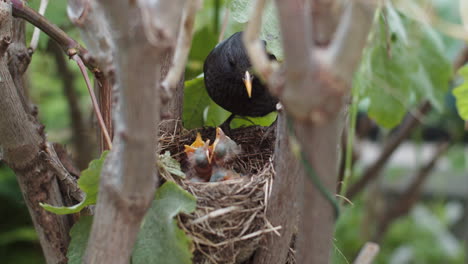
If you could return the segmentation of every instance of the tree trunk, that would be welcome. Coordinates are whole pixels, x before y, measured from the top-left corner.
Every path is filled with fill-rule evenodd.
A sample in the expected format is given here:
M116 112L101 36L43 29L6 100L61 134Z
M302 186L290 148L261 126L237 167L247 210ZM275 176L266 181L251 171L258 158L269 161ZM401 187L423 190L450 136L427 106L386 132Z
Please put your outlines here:
M76 187L76 180L64 168L52 147L45 139L44 128L37 120L37 112L32 108L24 95L22 78L30 60L29 54L24 45L24 22L17 19L13 22L10 3L0 2L0 76L1 80L0 85L0 151L6 164L15 172L27 206L30 213L40 241L47 263L54 264L67 262L66 255L69 239L68 233L70 226L69 218L65 216L59 216L45 211L39 204L46 203L60 206L64 205L61 192L58 184L58 180L66 182L65 186L70 187L63 192L70 194L78 201L81 197L81 193Z

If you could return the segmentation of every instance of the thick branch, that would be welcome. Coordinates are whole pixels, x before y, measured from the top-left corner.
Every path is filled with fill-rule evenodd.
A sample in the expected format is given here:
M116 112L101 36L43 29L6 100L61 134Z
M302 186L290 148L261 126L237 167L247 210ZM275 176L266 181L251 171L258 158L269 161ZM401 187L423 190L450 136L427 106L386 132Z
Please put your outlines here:
M22 82L14 82L7 66L7 59L5 51L11 39L11 26L12 20L10 3L0 2L0 47L2 51L0 59L0 92L0 147L5 163L15 172L39 238L47 263L66 263L66 251L69 240L68 234L70 226L67 216L60 216L47 212L40 207L38 203L47 203L60 206L64 205L61 192L58 185L57 178L67 182L67 186L76 186L76 181L64 168L54 151L50 150L48 144L45 140L44 127L38 123L35 117L31 115L24 109L17 89L23 89L23 87L15 87L15 83L20 84ZM23 78L19 73L15 78ZM79 197L79 191L73 193ZM15 68L15 65L10 65L10 68Z
M328 192L328 197L334 193L337 175L339 136L344 126L345 116L343 112L345 105L345 100L351 88L351 83L334 73L330 66L327 53L314 47L310 36L312 25L306 15L310 11L303 7L301 1L281 1L276 1L278 6L285 58L285 85L284 90L279 96L287 112L293 120L295 133L298 139L301 151L308 167L315 171L315 177L322 187L315 186L309 179L309 172L302 175L304 182L304 206L302 212L298 244L298 263L328 263L332 244L333 224L335 216L333 206L324 193ZM365 39L356 40L356 43L364 43L368 32L356 36ZM356 65L348 64L347 73L356 71ZM353 50L361 54L363 50Z
M333 37L336 28L338 23L339 23L340 15L343 4L350 1L340 1L318 0L305 0L310 6L310 10L306 10L309 14L310 20L314 31L311 37L316 45L322 47L327 47L330 43Z
M61 48L65 51L67 55L71 56L77 53L82 57L84 61L86 66L91 70L95 70L96 67L92 63L87 55L88 51L84 48L76 41L67 35L65 32L55 25L51 23L44 17L38 13L33 9L27 6L20 0L12 1L13 5L13 15L16 17L22 18L29 22L35 26L40 29L55 41L59 44Z
M266 214L267 217L273 226L281 226L280 237L272 233L265 236L261 249L256 252L253 263L260 264L284 264L286 261L292 238L294 234L298 235L301 231L298 231L299 215L302 198L302 185L304 180L300 165L291 151L291 144L288 132L286 117L284 112L280 112L277 123L276 140L274 162L276 174Z
M112 39L110 26L107 19L105 17L105 10L99 7L98 1L86 0L69 0L68 3L67 13L71 21L80 29L81 35L98 67L104 72L104 74L112 79L112 73L114 70L114 57L113 52L115 47ZM82 58L86 65L86 60L82 57Z
M341 21L331 45L328 49L330 68L333 72L343 80L351 84L354 74L354 70L358 65L361 60L362 52L366 44L368 34L372 25L375 11L374 4L375 3L369 4L362 1L352 0L354 1L348 1L346 8L342 16Z
M155 166L157 137L156 125L159 121L161 106L159 98L161 77L159 65L168 51L174 48L182 14L180 7L184 5L186 1L152 1L102 0L95 7L106 13L107 24L112 26L111 31L115 57L116 67L115 75L116 85L119 89L119 99L115 121L115 145L103 169L95 217L85 255L84 263L128 263L141 221L153 198L157 182Z

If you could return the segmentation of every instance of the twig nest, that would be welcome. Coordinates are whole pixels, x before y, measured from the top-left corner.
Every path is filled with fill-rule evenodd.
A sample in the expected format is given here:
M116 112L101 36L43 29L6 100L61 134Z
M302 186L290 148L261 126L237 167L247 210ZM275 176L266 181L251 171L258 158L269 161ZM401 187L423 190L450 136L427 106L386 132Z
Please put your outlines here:
M266 233L273 232L279 234L280 227L273 227L265 216L266 209L274 177L274 171L271 159L274 142L274 133L270 133L265 137L265 128L257 127L250 127L231 131L230 136L236 143L241 145L242 151L229 167L243 177L219 182L195 182L172 175L164 170L160 175L167 180L175 181L197 198L197 209L193 214L179 215L179 224L192 239L195 245L194 258L194 263L242 263L249 259L259 246L262 236ZM197 132L201 133L204 138L214 139L215 129L203 129L194 131L182 131L177 134L166 132L160 136L160 149L162 153L169 150L173 157L180 162L183 170L188 168L183 146L194 141Z

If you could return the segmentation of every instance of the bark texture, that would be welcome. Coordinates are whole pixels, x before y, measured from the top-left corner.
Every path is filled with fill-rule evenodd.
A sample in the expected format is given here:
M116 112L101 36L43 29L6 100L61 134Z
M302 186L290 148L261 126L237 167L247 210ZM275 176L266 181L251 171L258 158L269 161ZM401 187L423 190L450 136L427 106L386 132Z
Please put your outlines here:
M305 171L306 167L311 167L319 181L328 192L330 197L334 196L337 178L339 155L339 139L346 120L344 112L354 73L359 63L373 19L375 6L366 4L360 1L348 1L343 7L343 14L337 17L330 8L338 1L301 0L283 1L276 1L279 14L284 54L284 72L277 70L277 66L267 62L266 57L257 53L259 42L252 39L252 34L259 30L258 19L253 17L244 40L253 65L268 83L272 93L278 96L288 116L292 129L289 133L297 138L295 154L297 160L301 160L301 168L297 174L299 185L302 191L292 186L280 188L289 195L294 192L302 194L302 207L296 248L298 249L297 263L329 263L331 244L335 217L333 205L310 179L312 173ZM284 263L286 250L279 250L268 257L263 257L261 263ZM277 162L291 151L287 144L277 144ZM280 244L284 247L286 238L267 240L267 248L274 248ZM289 236L291 226L282 214L282 222L288 225L283 227L282 232ZM274 196L268 208L285 207ZM275 184L286 182L283 178L291 175L278 172ZM263 7L264 1L259 0L258 8ZM290 213L294 213L293 207L285 209ZM290 167L296 168L291 160ZM310 13L317 15L310 19ZM261 252L257 256L267 256Z
M59 187L58 181L63 182L65 187L64 192L72 196L77 200L81 200L81 193L76 186L76 179L69 174L61 163L52 146L45 141L44 128L36 119L37 112L29 103L24 95L23 80L23 75L30 61L30 55L24 44L24 22L17 20L13 21L11 4L1 1L0 6L0 80L0 143L0 151L3 155L4 162L15 172L27 206L31 216L41 244L47 263L67 263L66 252L69 241L68 233L70 225L68 216L59 216L45 211L39 204L46 203L60 206L64 205L61 191Z
M103 67L105 73L114 72L118 98L118 104L114 115L115 143L103 169L95 216L83 263L128 263L142 219L153 199L158 180L155 168L155 148L157 140L156 126L159 122L162 106L160 102L161 63L168 52L174 49L182 13L181 7L186 3L182 0L174 1L131 1L121 0L117 1L103 0L98 2L82 1L71 1L69 14L79 14L80 21L85 21L90 13L94 15L91 26L82 28L89 34L103 26L107 26L111 37L105 39L109 44L104 47L97 45L94 51L99 65ZM112 54L113 64L109 64L106 54ZM95 14L105 14L99 17Z

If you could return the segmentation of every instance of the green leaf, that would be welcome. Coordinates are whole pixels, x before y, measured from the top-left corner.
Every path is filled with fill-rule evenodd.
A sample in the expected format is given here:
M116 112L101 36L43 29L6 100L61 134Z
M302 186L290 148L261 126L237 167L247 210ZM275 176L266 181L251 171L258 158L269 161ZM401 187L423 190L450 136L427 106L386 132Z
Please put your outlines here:
M176 159L172 158L169 151L167 151L163 154L159 154L158 164L159 168L160 168L171 174L179 177L184 178L186 177L185 173L181 170L180 164Z
M178 227L174 217L181 212L190 213L194 211L196 207L196 198L184 190L175 183L168 181L158 189L151 207L145 217L140 231L137 238L132 258L132 264L148 264L146 263L159 264L173 263L182 264L191 264L192 252L191 254L192 244L191 239Z
M428 99L437 110L442 111L444 95L448 89L448 85L452 75L452 67L444 52L445 46L440 36L429 27L402 17L389 3L385 10L385 18L381 14L370 35L370 45L365 50L360 68L357 72L353 85L354 92L361 100L369 98L368 113L378 124L387 128L391 128L399 124L407 111L418 104L424 99Z
M205 87L203 75L201 75L196 78L185 82L184 94L183 111L183 124L186 129L191 129L203 126L204 122L203 117L203 112L206 107L210 104L210 99Z
M203 64L206 58L211 51L216 45L218 36L208 27L204 27L195 33L193 39L188 62L185 75L186 81L196 77L199 73L203 71Z
M85 197L83 201L73 206L67 207L56 207L51 205L45 204L39 204L46 210L52 212L59 215L77 213L87 206L90 205L96 204L98 191L99 187L99 182L102 166L104 162L108 152L106 151L102 153L101 158L91 161L88 168L82 172L80 177L78 181L78 185L81 190L85 193Z
M262 18L262 24L260 38L267 42L267 50L271 53L275 55L278 60L283 60L283 52L281 43L279 21L277 16L278 12L275 5L273 1L269 1L266 6ZM232 0L229 4L229 8L232 14L232 18L236 21L240 23L244 23L248 22L253 10L256 1L246 0Z
M266 127L270 126L276 119L277 117L277 113L278 112L274 111L262 117L237 117L232 120L231 124L231 128L245 127L248 126L257 125Z
M466 65L459 70L458 74L462 76L464 80L464 82L462 83L457 87L453 89L453 95L455 96L457 109L460 116L463 120L468 121L468 65Z
M204 126L218 126L224 122L229 117L230 113L219 106L209 97L205 87L203 75L199 75L197 78L185 82L183 116L183 124L186 129L198 128Z
M205 108L203 117L205 126L216 127L221 125L231 114L230 112L224 109L220 106L210 99L210 104Z
M34 242L38 240L37 232L35 230L32 226L24 226L20 227L17 227L11 230L5 230L5 229L1 232L0 233L0 247L4 247L10 244L21 242Z
M92 216L82 216L77 223L74 224L70 231L70 235L71 239L70 244L68 248L67 255L68 260L69 260L68 264L82 264L82 258L85 252L90 232L92 224L93 218Z

